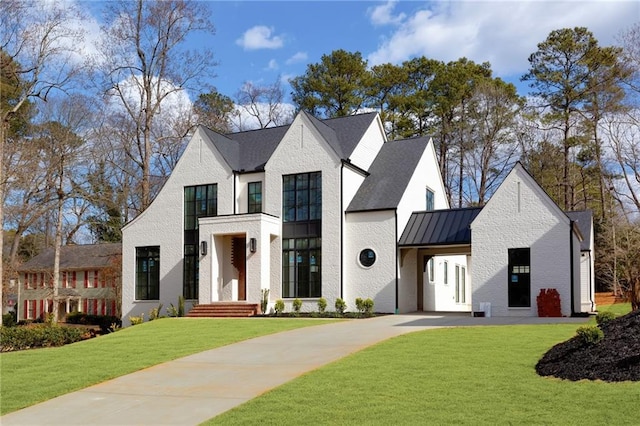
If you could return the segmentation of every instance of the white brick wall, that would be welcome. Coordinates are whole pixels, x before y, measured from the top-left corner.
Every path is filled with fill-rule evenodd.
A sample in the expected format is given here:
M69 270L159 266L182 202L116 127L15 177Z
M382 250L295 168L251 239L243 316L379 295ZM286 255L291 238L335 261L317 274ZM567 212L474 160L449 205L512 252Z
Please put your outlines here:
M560 294L563 315L571 315L570 225L569 220L524 170L519 163L508 176L472 224L472 255L473 311L479 311L480 302L491 302L493 316L537 316L536 298L541 288L555 288ZM508 308L508 248L527 248L531 249L531 308ZM579 270L575 269L575 275L579 275Z

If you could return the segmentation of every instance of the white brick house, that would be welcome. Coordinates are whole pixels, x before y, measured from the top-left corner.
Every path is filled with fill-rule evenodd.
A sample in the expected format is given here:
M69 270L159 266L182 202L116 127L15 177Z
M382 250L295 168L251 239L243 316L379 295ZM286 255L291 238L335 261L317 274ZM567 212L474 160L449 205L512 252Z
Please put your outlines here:
M538 316L536 298L542 289L556 289L560 296L562 315L567 316L577 313L592 312L595 308L593 296L593 275L581 277L581 248L587 235L590 241L593 234L590 212L564 213L540 187L522 165L518 163L471 224L473 271L473 309L480 310L480 303L491 303L492 314L499 316ZM590 260L593 246L591 242L588 246ZM588 229L588 234L581 232L581 228Z
M401 258L396 244L413 210L448 208L433 146L429 138L387 142L379 115L372 113L321 121L306 113L299 113L289 126L223 135L202 127L196 131L170 177L150 207L123 229L123 319L144 313L161 303L166 307L183 295L190 304L206 304L218 301L243 301L259 303L262 289L270 289L270 306L279 298L289 305L295 297L304 301L303 310L316 310L319 297L324 297L332 308L335 298L343 298L353 311L356 297L372 298L379 312L405 312L417 310L416 259Z
M500 310L503 296L481 260L480 279L469 269L472 252L469 225L481 209L449 210L432 141L427 137L387 142L379 114L371 113L321 121L303 111L287 126L223 135L202 127L197 129L167 182L148 209L123 228L123 323L132 315L144 314L161 303L166 307L184 296L188 305L231 301L259 303L262 290L269 289L269 305L282 298L290 311L293 299L302 299L304 311L316 310L319 297L325 298L331 308L338 297L344 299L353 311L355 298L373 298L377 312L448 311L471 312L480 301L495 302L496 314L506 315L514 312ZM510 203L501 187L474 224L474 244L479 244L477 255L482 259L492 257L479 237L493 239L508 224L490 219L492 211L501 212L500 202ZM422 229L432 218L448 218L449 225ZM555 212L548 201L540 197L531 200Z

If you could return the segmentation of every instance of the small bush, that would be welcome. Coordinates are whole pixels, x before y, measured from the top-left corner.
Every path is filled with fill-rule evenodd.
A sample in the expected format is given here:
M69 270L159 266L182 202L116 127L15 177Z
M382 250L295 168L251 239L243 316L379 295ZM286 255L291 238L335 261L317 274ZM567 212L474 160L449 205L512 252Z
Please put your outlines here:
M143 314L142 312L140 316L129 316L129 320L132 326L140 324L144 321L144 312Z
M0 328L0 351L4 352L44 347L60 346L82 340L84 331L80 328L66 327L57 325L41 324L22 327L4 327Z
M577 334L582 340L586 344L596 344L604 338L604 333L599 327L595 326L586 325L578 328L577 330Z
M171 302L170 305L166 310L169 317L178 317L178 310Z
M318 311L321 315L322 314L326 311L327 306L327 302L326 299L321 297L318 301L317 303L318 307Z
M335 302L335 306L336 312L340 315L344 315L345 311L346 311L347 305L345 301L341 298L337 298Z
M110 332L112 328L112 324L116 324L117 327L121 327L122 323L121 319L115 316L103 315L92 315L81 312L74 312L66 315L65 322L71 324L92 325L96 325L100 327L102 333L106 333Z
M178 299L178 317L184 317L185 315L185 300L183 296L181 294Z
M596 323L599 325L604 324L616 318L616 317L615 313L609 311L605 311L603 312L599 312L596 316Z
M278 299L275 303L274 309L276 316L280 315L280 314L284 313L285 307L284 301L282 299Z
M302 301L298 298L297 298L293 300L293 310L296 314L300 313L302 306Z
M7 313L2 315L2 323L4 327L12 327L16 325L17 323L17 315L15 311L11 311Z
M364 313L367 317L373 315L374 301L370 298L366 298L362 303Z
M153 320L161 318L161 310L163 306L163 305L161 302L158 307L150 309L149 314L149 321L153 321Z

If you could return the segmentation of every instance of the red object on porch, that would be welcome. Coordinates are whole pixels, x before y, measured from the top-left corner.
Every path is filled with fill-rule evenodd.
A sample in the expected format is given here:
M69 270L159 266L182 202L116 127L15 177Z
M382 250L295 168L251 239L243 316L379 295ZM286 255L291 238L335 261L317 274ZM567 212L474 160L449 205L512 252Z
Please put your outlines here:
M539 294L537 297L538 317L562 317L560 296L556 289L550 288L552 289L541 289Z

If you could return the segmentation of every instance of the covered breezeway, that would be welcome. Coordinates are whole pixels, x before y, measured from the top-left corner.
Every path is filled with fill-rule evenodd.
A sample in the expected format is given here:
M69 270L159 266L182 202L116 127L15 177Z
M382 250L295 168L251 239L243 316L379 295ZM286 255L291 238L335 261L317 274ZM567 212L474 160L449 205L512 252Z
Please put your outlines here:
M416 256L415 261L406 264L415 264L417 268L416 274L415 293L417 311L454 311L471 312L471 235L470 224L482 209L478 208L469 208L414 212L411 216L398 243L402 264L411 256Z

